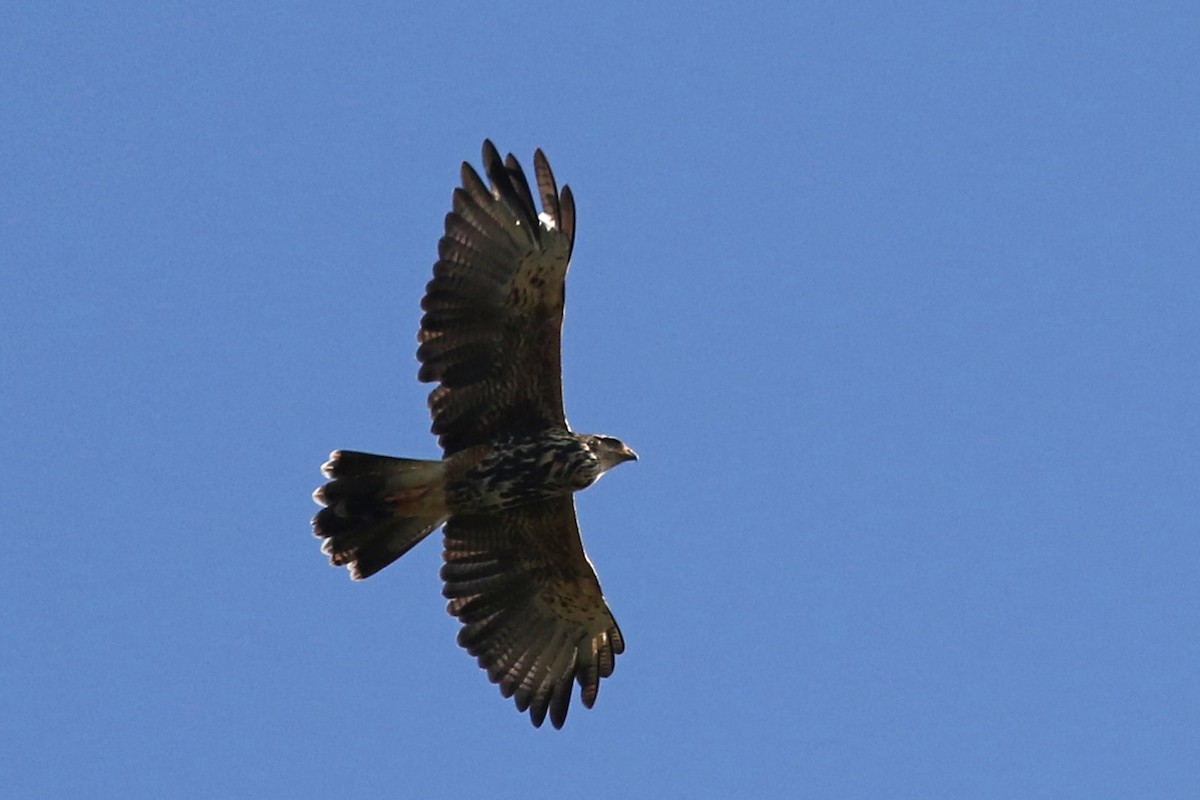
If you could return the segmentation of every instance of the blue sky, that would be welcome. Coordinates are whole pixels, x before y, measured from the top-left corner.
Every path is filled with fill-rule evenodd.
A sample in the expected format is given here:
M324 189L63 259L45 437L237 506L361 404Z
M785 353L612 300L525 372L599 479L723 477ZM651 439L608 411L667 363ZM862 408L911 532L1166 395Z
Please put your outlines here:
M18 797L608 796L613 797L1189 797L1200 791L1200 507L1200 137L1200 12L1193 3L608 4L602 9L456 4L105 4L17 3L0 26L0 365L8 570L0 585L0 772ZM461 160L477 161L483 137L528 162L538 146L576 194L579 217L563 347L567 410L575 427L619 435L642 455L577 498L584 538L629 646L591 712L575 702L565 730L533 730L457 646L440 591L436 540L361 585L326 563L308 529L319 466L333 447L436 457L414 355L419 306Z

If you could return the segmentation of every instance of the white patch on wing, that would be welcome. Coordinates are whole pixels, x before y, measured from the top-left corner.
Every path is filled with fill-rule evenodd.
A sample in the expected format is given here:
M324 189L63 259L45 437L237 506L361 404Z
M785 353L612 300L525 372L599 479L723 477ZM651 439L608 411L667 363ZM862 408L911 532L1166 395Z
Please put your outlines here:
M548 230L557 230L557 224L552 216L545 212L541 212L538 216L538 218L544 228Z

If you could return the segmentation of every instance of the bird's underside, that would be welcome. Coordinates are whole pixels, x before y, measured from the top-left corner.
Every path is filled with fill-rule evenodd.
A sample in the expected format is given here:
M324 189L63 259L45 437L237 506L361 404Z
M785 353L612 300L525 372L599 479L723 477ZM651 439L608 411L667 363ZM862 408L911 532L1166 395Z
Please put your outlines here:
M573 682L578 682L585 707L594 704L601 679L610 675L624 643L581 542L572 495L617 464L637 457L615 437L572 433L562 406L560 343L565 278L574 240L575 211L569 188L559 191L541 150L533 158L540 215L522 169L511 154L504 160L487 140L482 153L488 184L465 162L422 306L424 313L418 338L419 380L437 383L429 398L434 430L445 453L441 460L408 459L336 450L322 469L329 481L313 494L323 507L312 524L333 564L347 566L355 579L367 578L396 560L440 525L445 525L442 577L449 611L463 623L457 640L537 727L548 715L557 729L566 719Z

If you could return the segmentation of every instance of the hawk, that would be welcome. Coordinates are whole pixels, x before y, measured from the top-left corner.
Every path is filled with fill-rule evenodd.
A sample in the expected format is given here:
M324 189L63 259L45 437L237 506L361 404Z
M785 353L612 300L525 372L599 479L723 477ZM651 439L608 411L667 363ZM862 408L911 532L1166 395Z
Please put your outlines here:
M321 470L329 480L312 495L323 508L313 519L313 528L334 565L347 566L353 579L365 579L395 561L438 527L445 526L442 579L449 612L462 623L457 640L538 728L548 715L555 729L564 725L575 681L584 706L593 707L601 679L609 676L625 643L582 544L572 493L593 484L608 469L638 457L627 445L612 436L575 433L566 422L562 396L561 341L565 279L574 244L575 206L568 186L559 191L543 151L534 153L534 172L541 213L519 162L510 153L504 160L490 141L483 142L483 162L488 184L464 161L425 296L418 340L419 381L437 383L427 399L444 458L421 460L336 450Z

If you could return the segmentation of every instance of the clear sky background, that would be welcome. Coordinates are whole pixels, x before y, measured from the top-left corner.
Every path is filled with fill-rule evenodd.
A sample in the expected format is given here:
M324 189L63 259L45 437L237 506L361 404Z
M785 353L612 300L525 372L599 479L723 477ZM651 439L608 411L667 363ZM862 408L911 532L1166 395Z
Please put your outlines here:
M12 797L552 797L677 798L1200 797L1200 7L1193 3L729 3L485 4L411 3L9 4L0 27L0 445L7 567L0 583L0 774ZM364 584L329 566L309 528L320 465L335 446L435 458L414 352L419 306L461 160L477 163L484 136L528 162L539 145L578 198L578 238L568 291L564 362L568 414L576 428L620 435L642 455L577 498L585 541L629 646L590 712L575 700L565 730L533 729L458 646L440 594L438 537Z

